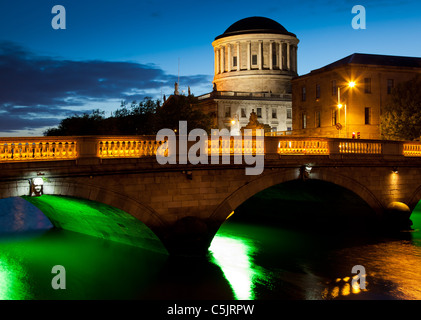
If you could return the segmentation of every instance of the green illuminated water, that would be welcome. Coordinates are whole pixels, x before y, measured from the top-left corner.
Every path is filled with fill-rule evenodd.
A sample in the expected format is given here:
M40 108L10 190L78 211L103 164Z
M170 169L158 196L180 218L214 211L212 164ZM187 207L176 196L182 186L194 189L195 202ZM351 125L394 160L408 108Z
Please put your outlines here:
M1 224L16 225L15 221L20 221L21 233L17 235L8 234L0 239L0 299L246 299L421 299L421 275L419 267L421 263L421 205L417 208L411 217L415 231L402 234L399 238L382 236L352 236L352 227L347 230L340 225L334 230L316 225L312 228L293 227L291 215L283 222L272 215L267 208L264 214L255 207L262 197L277 198L273 190L257 197L245 206L254 212L243 213L243 207L221 227L211 246L209 257L201 259L173 258L157 250L154 242L150 241L148 230L121 212L103 205L75 199L47 197L30 200L47 211L51 220L60 218L63 225L76 227L79 220L83 228L67 230L49 228L47 223L40 224L37 232L32 226L26 232L22 226L33 224L22 222L22 217L35 216L39 220L39 210L33 206L8 206L0 199ZM367 273L366 291L351 286L352 270L353 265L364 265ZM54 276L51 272L54 265L62 265L66 270L66 290L54 290L50 284ZM314 214L322 196L313 193L313 198L303 205L308 215L312 204ZM265 215L265 223L251 223L251 216ZM292 212L293 203L281 202L280 208ZM119 225L120 235L111 239L109 235ZM146 238L131 229L136 226L143 228ZM137 240L131 243L125 242L125 235L134 235ZM99 221L106 231L93 227L93 221ZM307 194L303 192L295 201L303 201ZM80 233L90 225L89 235ZM336 221L343 223L349 220L345 217ZM89 213L82 219L84 211Z

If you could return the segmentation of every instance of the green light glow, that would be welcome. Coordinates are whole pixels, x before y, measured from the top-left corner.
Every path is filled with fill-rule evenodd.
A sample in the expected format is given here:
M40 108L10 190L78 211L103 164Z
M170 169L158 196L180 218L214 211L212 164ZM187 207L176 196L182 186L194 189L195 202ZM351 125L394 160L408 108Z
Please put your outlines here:
M163 253L168 253L161 242L153 232L143 223L129 214L119 209L100 203L88 200L62 196L44 195L40 197L30 197L24 196L23 198L36 206L48 217L55 227L92 236L118 242L141 247Z
M234 224L235 229L232 229L233 224L223 224L214 238L209 249L216 264L221 268L234 293L236 299L241 300L251 300L256 299L255 293L257 284L267 283L270 272L255 263L253 258L259 250L254 239L247 238L247 236L241 237L233 233L233 230L243 227L241 224Z
M234 292L236 299L241 300L250 300L254 299L253 289L252 291L254 274L252 267L252 264L250 260L250 252L253 249L247 245L246 241L239 239L232 238L221 236L215 236L210 248L210 250L217 263L221 268L226 278L229 282Z
M12 257L6 252L2 251L0 254L0 300L17 300L26 299L30 298L28 289L28 285L25 283L26 273L18 259Z

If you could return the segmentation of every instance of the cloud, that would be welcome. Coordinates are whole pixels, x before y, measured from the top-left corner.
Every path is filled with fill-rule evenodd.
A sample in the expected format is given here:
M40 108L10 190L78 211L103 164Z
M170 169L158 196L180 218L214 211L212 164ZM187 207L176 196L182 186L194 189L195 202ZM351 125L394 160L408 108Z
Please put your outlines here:
M92 109L89 105L95 103L124 100L140 100L154 92L159 92L161 88L173 88L178 76L167 74L160 68L152 64L142 64L134 62L118 62L96 60L80 61L64 60L46 56L37 55L12 42L0 42L0 132L7 132L24 128L39 128L52 125L57 125L61 119L72 114L85 112ZM212 79L207 75L180 76L180 81L187 83L191 86L209 84Z

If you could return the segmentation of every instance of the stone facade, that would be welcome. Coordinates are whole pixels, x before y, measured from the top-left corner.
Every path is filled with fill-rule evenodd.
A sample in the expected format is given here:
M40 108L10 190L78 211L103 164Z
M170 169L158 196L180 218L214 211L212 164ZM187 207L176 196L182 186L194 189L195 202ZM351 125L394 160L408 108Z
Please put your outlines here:
M413 79L417 74L421 74L421 58L358 54L354 54L322 68L313 71L308 74L295 78L292 82L293 134L304 136L331 137L371 139L382 139L380 128L380 116L383 108L388 101L393 89L398 83ZM340 102L343 106L338 110L338 87ZM347 85L351 82L355 82L353 89Z

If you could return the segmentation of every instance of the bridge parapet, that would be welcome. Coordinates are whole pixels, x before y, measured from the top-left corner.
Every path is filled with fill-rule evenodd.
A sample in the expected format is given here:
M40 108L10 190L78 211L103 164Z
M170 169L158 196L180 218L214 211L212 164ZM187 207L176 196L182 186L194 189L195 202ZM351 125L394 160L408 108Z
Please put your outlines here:
M35 161L44 160L67 160L76 159L78 156L78 141L73 137L14 137L9 138L0 138L0 162L13 161L30 161L37 160Z
M132 158L153 157L160 151L159 147L163 145L165 141L156 141L156 136L75 136L73 137L22 137L0 138L0 162L15 162L68 160L88 158ZM233 137L220 137L216 140L209 138L206 149L208 154L254 154L259 153L285 155L325 155L333 158L351 155L363 158L368 155L376 155L386 157L421 157L421 142L348 139L282 136L274 137L264 136L264 143L260 143L254 139L240 139ZM189 147L197 142L186 140Z

